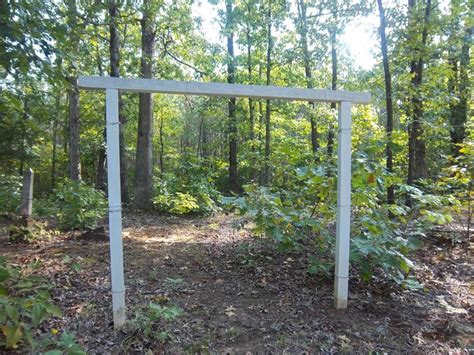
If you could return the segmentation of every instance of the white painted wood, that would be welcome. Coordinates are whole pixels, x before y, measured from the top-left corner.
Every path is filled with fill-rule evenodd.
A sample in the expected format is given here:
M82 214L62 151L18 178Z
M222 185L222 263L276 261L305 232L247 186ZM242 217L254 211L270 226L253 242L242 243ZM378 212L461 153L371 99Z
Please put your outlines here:
M122 231L121 200L120 171L119 140L119 101L117 89L106 89L106 125L107 147L108 185L109 221L110 256L112 295L112 302L114 326L116 329L121 327L125 324L126 318L125 295L123 260Z
M215 83L187 82L147 79L130 79L106 77L90 77L80 76L78 82L78 87L88 89L106 89L107 158L108 169L109 216L112 292L114 327L119 328L125 324L126 316L123 259L120 180L119 145L118 91L147 92L155 92L175 94L218 96L229 97L244 97L309 101L339 102L338 163L336 249L335 292L335 308L347 308L349 267L351 188L351 111L352 103L358 103L363 104L370 103L371 98L370 93L309 89Z
M21 197L20 212L22 218L26 219L30 219L32 215L33 194L33 190L34 172L30 167L29 169L25 170L23 176L23 181Z
M335 264L335 308L340 309L347 308L348 294L349 268L350 234L351 202L351 106L351 102L341 102L339 106L338 125L338 170L337 193L336 241Z
M117 89L122 91L168 93L173 94L196 95L231 97L244 97L268 99L277 99L307 101L336 102L348 101L354 103L365 104L370 103L371 97L370 93L362 92L353 92L332 90L292 88L271 86L244 85L238 84L193 82L189 81L180 81L149 79L136 79L109 77L94 77L80 76L78 80L78 87L88 89Z

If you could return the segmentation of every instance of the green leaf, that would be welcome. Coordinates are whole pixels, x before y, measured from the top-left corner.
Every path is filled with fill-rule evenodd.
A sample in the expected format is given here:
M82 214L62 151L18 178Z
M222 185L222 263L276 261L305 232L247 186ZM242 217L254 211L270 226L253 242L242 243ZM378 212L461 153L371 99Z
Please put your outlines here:
M6 268L1 267L0 270L0 282L2 282L11 277L11 275L8 269Z
M51 304L48 303L44 304L44 306L49 313L57 317L62 317L62 313L60 308L58 306Z
M0 296L6 296L8 295L8 291L6 287L4 285L0 284Z
M9 304L5 304L5 309L6 313L11 321L15 324L17 325L19 321L19 313L17 309L13 306Z
M21 339L23 334L21 328L21 324L16 324L18 325L8 326L4 326L4 330L6 337L6 347L8 348L12 348L16 347L16 346Z
M33 326L36 326L44 320L44 317L46 314L44 306L40 304L36 304L33 306L32 313L32 318Z
M61 350L55 349L56 350L51 350L45 353L45 355L63 355L63 352Z

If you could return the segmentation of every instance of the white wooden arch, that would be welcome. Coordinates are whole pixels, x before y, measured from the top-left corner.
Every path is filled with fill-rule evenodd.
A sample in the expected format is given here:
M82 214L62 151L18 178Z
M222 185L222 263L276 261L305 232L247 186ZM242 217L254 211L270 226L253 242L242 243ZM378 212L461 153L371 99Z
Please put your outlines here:
M336 235L334 300L336 308L340 309L347 308L349 271L350 223L351 195L351 110L352 104L369 104L371 99L370 93L315 89L288 88L282 87L178 81L147 79L135 79L108 77L92 77L80 76L78 80L78 88L93 90L106 90L106 131L108 176L109 226L113 317L115 329L122 327L126 321L125 291L123 261L121 200L119 148L119 102L118 95L119 91L231 97L245 97L265 99L276 99L321 102L333 102L338 104L338 165Z

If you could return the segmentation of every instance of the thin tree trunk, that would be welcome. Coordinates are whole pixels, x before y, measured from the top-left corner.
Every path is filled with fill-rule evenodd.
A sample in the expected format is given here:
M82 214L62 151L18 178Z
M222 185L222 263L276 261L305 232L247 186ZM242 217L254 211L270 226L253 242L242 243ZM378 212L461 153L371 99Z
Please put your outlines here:
M77 85L77 78L73 77L69 77L70 86L68 90L69 104L69 125L68 129L69 135L69 179L77 181L81 179L80 150L79 151L80 141L79 107L79 91Z
M308 46L308 40L307 35L308 31L307 20L307 9L304 0L297 0L298 12L298 24L297 28L299 32L301 39L301 43L303 54L303 58L305 70L306 84L309 89L313 88L312 75L310 60L310 56ZM314 102L309 102L310 109L311 139L312 151L315 156L319 148L319 144L316 120L315 119L314 110L315 106Z
M459 55L459 76L458 73L458 58L454 54L450 61L454 77L450 79L450 87L451 95L459 98L458 101L450 104L450 110L451 114L450 121L451 126L450 133L453 157L457 157L461 155L460 148L466 137L466 123L468 119L470 93L471 89L469 76L470 60L470 50L472 38L473 27L467 27L463 36L461 48ZM457 81L459 85L455 85Z
M428 25L431 9L431 0L427 0L424 16L422 35L421 42L418 49L419 57L412 59L410 66L411 82L414 92L411 97L412 111L412 117L409 129L409 156L407 180L408 185L412 185L417 181L426 177L427 175L426 152L425 143L422 136L423 132L422 119L423 121L423 101L420 93L423 74L424 54L428 33ZM411 25L417 25L413 21L416 3L416 0L409 0L409 8L412 18ZM411 206L411 201L408 196L406 205Z
M20 149L21 155L20 154L19 175L23 177L26 156L25 149L26 134L28 117L29 106L28 97L27 95L24 96L23 105L23 118L21 128L22 128L21 133Z
M259 125L260 129L258 131L258 139L260 143L262 140L262 135L261 133L263 125L264 119L263 106L263 102L260 98L260 100L258 100L259 112ZM262 82L263 70L263 66L261 62L259 65L259 84L260 86Z
M251 168L251 178L252 182L256 182L258 176L258 172L256 168L255 153L255 107L253 98L248 98L249 114L249 138L251 142L252 161ZM248 80L249 84L253 83L252 77L253 73L252 58L252 44L251 29L250 24L247 24L246 32L247 46L247 64ZM247 4L247 13L250 20L252 8L250 1Z
M204 158L208 158L209 154L208 147L208 131L207 127L206 120L203 121L202 134L202 157Z
M102 134L102 143L99 148L98 157L98 161L96 173L96 188L106 192L106 149L105 145L106 139L106 116L104 111L104 116ZM104 75L99 46L96 47L97 61L97 65L100 77Z
M271 178L270 156L271 154L271 100L267 98L266 102L265 123L265 161L263 179L263 184L266 185L270 184ZM269 2L267 12L267 43L266 66L266 84L268 87L271 83L271 57L273 41L272 40L272 19L271 2Z
M151 94L147 93L139 93L139 115L136 157L135 182L135 195L134 202L135 208L142 209L148 209L153 207L152 201L153 193L152 151L153 119L153 98ZM144 10L141 22L142 40L141 78L152 78L154 50L156 35L153 22L153 15L151 12L150 3L146 0L144 3Z
M56 175L57 153L57 128L60 115L60 94L58 94L56 98L56 115L53 120L53 127L52 146L51 169L51 189L54 189L56 182Z
M159 136L160 147L159 158L160 173L162 177L164 173L164 141L163 137L164 131L163 133L164 123L164 116L162 111L160 117Z
M110 75L113 77L120 77L120 40L117 26L118 12L117 4L116 0L109 0L109 10L110 22L109 27L110 41L109 45L110 59ZM121 195L122 203L127 204L129 203L128 176L128 172L125 146L123 130L124 130L125 120L121 108L121 98L119 93L119 119L120 123L119 132L119 143L120 165Z
M252 57L251 53L252 49L252 45L250 31L250 27L248 27L246 31L247 43L247 68L249 84L253 83L252 82ZM252 142L255 138L254 129L254 103L252 98L248 98L249 114L249 137ZM250 8L248 11L250 12Z
M236 111L236 98L230 98L228 102L229 125L228 129L229 131L228 135L229 143L229 192L237 193L240 191L238 182L237 169L237 134ZM234 40L233 26L234 26L233 2L230 0L226 0L226 18L227 40L228 61L227 68L227 83L235 83L235 73Z
M392 143L393 121L393 112L392 91L391 74L389 64L386 31L386 25L385 12L383 7L382 0L377 0L380 19L380 37L384 71L386 102L386 135L387 139L386 150L386 168L388 173L393 173L393 160ZM395 199L394 194L394 185L387 186L387 204L393 204Z
M81 180L80 150L80 136L79 113L79 91L77 85L77 78L75 77L77 68L75 67L74 60L77 59L77 50L75 49L79 40L77 33L78 28L77 19L77 7L76 0L69 0L67 1L69 34L72 51L72 61L69 68L74 75L68 78L69 84L68 92L69 112L68 132L69 134L69 178L73 180Z
M331 59L332 71L331 90L337 90L337 85L338 65L337 61L336 38L336 30L332 28L330 38L331 36ZM334 131L332 123L329 123L328 127L327 146L327 153L328 157L331 157L333 153L334 141ZM336 109L336 104L331 102L331 109Z

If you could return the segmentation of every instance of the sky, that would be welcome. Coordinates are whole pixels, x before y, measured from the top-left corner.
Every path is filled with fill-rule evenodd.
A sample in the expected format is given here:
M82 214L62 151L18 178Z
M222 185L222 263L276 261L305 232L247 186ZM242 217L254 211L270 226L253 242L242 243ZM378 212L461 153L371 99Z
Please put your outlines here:
M378 39L376 35L376 30L379 25L379 19L375 14L371 14L363 18L357 18L350 22L341 36L340 41L347 47L350 54L354 60L354 64L362 69L368 70L374 66L377 60L374 56L377 53ZM210 42L215 43L222 43L222 39L219 34L220 30L220 25L216 22L217 14L217 9L215 5L211 5L207 0L202 0L193 4L192 11L194 17L201 17L202 25L201 31Z

